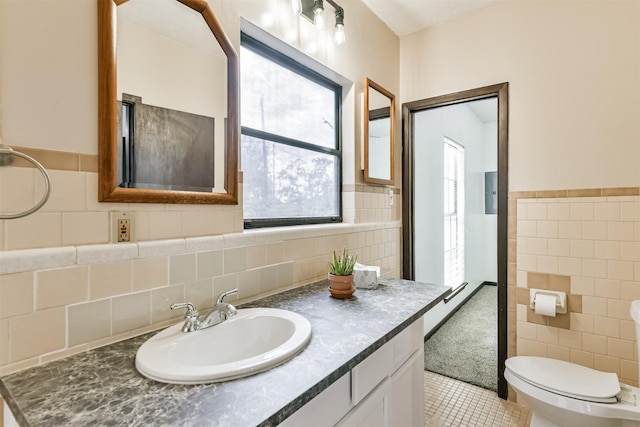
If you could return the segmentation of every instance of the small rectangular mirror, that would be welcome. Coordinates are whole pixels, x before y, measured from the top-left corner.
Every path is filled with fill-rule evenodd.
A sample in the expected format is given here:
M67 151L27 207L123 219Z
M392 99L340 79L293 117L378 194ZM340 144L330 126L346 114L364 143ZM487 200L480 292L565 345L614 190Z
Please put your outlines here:
M388 185L393 184L394 176L394 133L395 111L395 95L370 79L365 77L364 87L364 181L368 183Z

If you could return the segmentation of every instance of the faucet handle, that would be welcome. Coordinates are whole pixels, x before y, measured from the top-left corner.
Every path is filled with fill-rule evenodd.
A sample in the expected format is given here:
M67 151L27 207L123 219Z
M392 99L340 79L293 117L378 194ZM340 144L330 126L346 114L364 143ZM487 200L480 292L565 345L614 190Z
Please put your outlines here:
M216 304L220 304L223 303L223 299L228 296L237 294L238 293L238 289L237 288L226 292L225 292L221 295L220 296L217 301Z
M192 303L188 302L184 302L180 303L175 303L170 306L171 310L174 310L182 308L187 308L187 313L185 314L185 318L197 318L199 315L198 311L194 305Z

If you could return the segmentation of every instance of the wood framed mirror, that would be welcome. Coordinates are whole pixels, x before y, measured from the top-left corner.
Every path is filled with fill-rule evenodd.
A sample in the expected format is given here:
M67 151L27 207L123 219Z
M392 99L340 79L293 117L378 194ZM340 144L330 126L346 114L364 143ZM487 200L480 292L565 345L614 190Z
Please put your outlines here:
M205 0L98 0L99 130L99 202L207 204L238 204L239 80L238 55L216 17Z
M373 184L391 185L394 181L394 134L395 112L395 95L370 79L365 77L364 86L364 130L363 134L364 142L364 181Z

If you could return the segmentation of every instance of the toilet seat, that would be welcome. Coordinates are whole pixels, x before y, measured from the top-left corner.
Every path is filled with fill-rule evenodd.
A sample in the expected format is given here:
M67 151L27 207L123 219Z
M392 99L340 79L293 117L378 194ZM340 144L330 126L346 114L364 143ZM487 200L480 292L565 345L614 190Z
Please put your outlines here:
M564 361L539 357L525 356L518 356L507 359L505 363L507 370L520 379L532 385L556 394L585 401L601 403L617 403L616 397L621 391L617 375L613 373L606 373Z

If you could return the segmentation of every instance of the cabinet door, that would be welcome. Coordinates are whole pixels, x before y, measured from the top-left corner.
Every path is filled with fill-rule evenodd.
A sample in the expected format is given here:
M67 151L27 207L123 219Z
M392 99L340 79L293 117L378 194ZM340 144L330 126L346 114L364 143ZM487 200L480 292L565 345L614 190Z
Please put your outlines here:
M388 418L389 398L390 384L388 378L380 384L340 421L337 427L386 427L389 425Z
M352 392L352 400L354 405L358 404L361 400L368 396L374 388L393 373L393 342L388 342L353 368L351 372Z
M19 425L13 415L6 402L2 401L2 399L0 399L1 402L3 406L3 411L1 411L3 416L0 420L0 426L4 425L4 427L19 427Z
M389 421L391 427L424 427L424 356L422 351L416 351L406 363L391 377L390 382Z
M413 354L417 350L423 350L424 346L423 325L422 317L416 321L392 339L393 345L393 372L399 369Z

